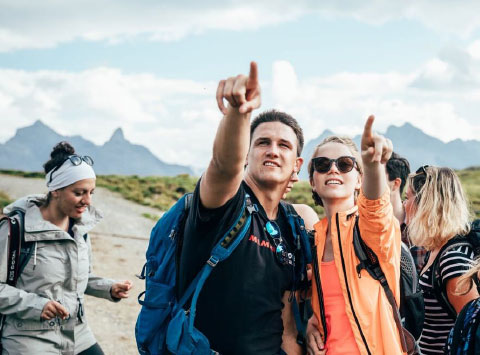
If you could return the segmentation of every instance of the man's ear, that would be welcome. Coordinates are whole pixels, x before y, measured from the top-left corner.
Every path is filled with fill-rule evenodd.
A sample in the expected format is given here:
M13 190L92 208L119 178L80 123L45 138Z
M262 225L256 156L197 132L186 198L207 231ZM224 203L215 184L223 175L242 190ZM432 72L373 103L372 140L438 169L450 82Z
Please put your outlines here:
M400 178L396 178L391 182L393 182L393 186L392 190L397 191L399 191L402 181Z
M297 174L300 170L302 166L304 161L302 157L297 157L296 160L294 169Z

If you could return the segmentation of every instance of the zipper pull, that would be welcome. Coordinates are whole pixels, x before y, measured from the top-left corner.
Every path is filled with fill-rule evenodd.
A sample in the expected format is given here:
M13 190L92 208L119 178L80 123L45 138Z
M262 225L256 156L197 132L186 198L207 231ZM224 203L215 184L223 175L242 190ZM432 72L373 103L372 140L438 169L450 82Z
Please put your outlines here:
M357 272L358 278L361 278L361 270L365 268L364 264L365 263L361 262L356 266L356 270Z

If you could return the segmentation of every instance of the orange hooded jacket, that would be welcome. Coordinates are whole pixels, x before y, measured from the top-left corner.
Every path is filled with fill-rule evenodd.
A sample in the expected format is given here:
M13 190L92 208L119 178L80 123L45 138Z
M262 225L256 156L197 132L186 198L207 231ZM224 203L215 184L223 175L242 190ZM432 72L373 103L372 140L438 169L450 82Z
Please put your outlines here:
M359 215L359 224L360 234L363 240L377 255L381 267L398 304L400 295L399 279L400 273L401 234L399 224L394 216L388 189L378 200L368 200L361 192L357 200L357 205L348 211L337 213L331 220L331 234L335 263L338 273L346 307L346 311L360 354L387 355L402 354L399 332L395 323L391 306L380 283L371 277L364 268L359 275L355 269L359 261L353 248L353 230L355 222L355 216ZM320 269L325 245L325 239L328 225L328 221L326 217L315 225L315 247L313 253L318 257L318 264ZM319 294L317 290L316 274L312 278L312 307L319 321L320 331L325 341L320 312ZM323 289L329 285L322 284Z

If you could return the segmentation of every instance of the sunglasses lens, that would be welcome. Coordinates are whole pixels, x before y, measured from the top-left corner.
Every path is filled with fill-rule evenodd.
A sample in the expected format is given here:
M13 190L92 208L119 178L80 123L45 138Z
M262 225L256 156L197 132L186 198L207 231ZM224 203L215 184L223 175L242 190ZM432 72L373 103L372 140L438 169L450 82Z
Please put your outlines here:
M325 173L329 171L331 166L332 161L329 159L325 157L321 157L319 158L315 158L314 161L314 167L317 172L321 173Z
M69 157L69 158L73 165L77 166L81 164L82 160L81 157L80 157L76 155L73 155Z
M83 156L82 158L85 163L91 166L93 166L93 162L94 163L92 158L89 156Z
M345 173L350 172L353 168L355 163L354 162L350 157L341 157L339 158L338 158L336 163L338 168L341 173Z

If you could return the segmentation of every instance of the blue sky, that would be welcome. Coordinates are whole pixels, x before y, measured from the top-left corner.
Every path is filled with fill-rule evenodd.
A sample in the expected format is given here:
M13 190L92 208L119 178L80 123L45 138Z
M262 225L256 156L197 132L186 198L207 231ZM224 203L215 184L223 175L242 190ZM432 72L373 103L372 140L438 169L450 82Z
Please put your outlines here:
M0 0L0 115L3 127L0 133L0 144L12 137L17 128L28 125L39 119L62 134L71 135L79 134L102 145L117 127L122 127L128 140L148 146L162 160L201 167L207 164L216 127L220 118L214 98L216 85L220 79L247 72L250 59L258 61L263 93L263 109L278 108L293 114L304 128L307 140L320 135L324 129L351 135L358 134L368 114L377 114L376 128L382 133L390 124L400 125L408 122L445 141L457 138L480 139L480 22L477 15L480 7L475 1L466 1L452 9L450 1L396 3L380 1L365 4L349 1L240 1L223 2L211 0L200 3L185 1L145 1L136 3L121 0L73 1L62 3L52 0L36 3L25 1Z

